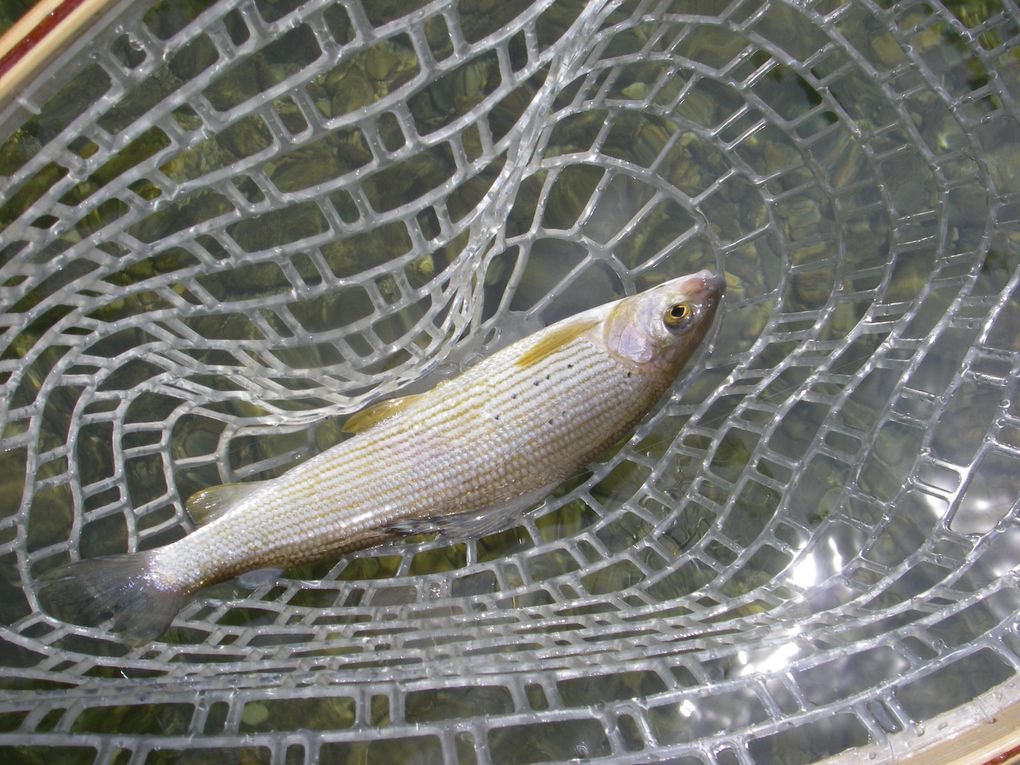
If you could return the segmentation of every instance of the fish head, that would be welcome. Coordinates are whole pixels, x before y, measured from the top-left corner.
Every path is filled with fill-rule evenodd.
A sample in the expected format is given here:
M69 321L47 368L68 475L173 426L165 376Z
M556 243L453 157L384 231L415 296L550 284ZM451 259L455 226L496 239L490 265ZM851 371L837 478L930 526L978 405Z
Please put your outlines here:
M726 279L707 270L674 279L612 304L603 322L602 340L608 352L615 358L628 366L647 373L675 375L694 353L708 330L724 293Z

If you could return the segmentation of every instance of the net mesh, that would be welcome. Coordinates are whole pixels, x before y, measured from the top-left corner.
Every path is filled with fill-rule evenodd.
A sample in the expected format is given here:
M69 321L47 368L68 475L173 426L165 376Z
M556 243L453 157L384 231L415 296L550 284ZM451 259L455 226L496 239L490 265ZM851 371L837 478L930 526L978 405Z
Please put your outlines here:
M1014 678L1018 669L1020 407L1015 396L1020 362L1020 12L1015 2L748 1L671 2L209 0L122 4L0 114L0 301L2 408L0 556L0 748L15 761L516 763L570 760L695 763L810 762L866 744L889 756L898 737ZM575 311L703 267L726 271L728 296L704 352L629 441L500 533L456 542L425 537L295 569L218 585L192 600L160 641L130 650L104 629L61 623L38 608L37 576L69 559L153 548L189 531L183 500L210 484L271 477L339 440L343 417L378 397L432 383L501 344Z

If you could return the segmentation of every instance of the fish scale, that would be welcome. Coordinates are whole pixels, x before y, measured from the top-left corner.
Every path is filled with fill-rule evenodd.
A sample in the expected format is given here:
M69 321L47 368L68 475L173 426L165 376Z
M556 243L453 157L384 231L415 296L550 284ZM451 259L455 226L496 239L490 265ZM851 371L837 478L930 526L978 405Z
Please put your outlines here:
M468 511L495 510L573 475L629 432L661 396L701 341L724 290L722 278L703 271L573 316L505 348L427 392L370 408L349 421L358 434L272 480L260 484L214 487L189 500L189 513L201 510L210 517L191 534L165 547L143 553L75 562L43 579L41 593L55 611L70 611L72 618L96 620L111 617L127 643L143 643L162 633L186 598L202 587L256 568L289 566L371 545L396 536L400 524L416 519L455 518Z

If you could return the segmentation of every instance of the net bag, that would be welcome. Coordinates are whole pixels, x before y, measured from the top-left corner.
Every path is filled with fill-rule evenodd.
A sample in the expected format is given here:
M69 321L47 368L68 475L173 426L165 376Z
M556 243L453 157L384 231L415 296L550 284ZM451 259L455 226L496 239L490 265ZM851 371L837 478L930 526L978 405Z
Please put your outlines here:
M999 754L1017 745L1020 414L1016 393L1020 356L1020 12L1015 2L797 0L578 2L499 0L200 0L116 3L0 108L0 614L0 759L13 762L435 763L493 765L566 761L700 765L891 761L911 751L949 760L940 745L952 737ZM69 560L160 547L193 529L183 501L207 485L270 478L339 441L344 417L381 397L425 388L496 348L569 314L704 267L727 274L727 298L700 355L627 442L501 531L463 541L428 537L217 585L191 600L162 639L129 649L105 628L67 624L42 611L35 593L40 575Z

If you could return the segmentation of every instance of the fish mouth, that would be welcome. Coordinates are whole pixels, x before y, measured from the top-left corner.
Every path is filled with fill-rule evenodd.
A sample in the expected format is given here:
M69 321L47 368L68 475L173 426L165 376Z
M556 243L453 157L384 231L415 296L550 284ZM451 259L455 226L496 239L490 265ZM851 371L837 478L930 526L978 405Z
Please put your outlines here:
M690 276L684 287L692 299L710 308L715 308L721 300L725 292L726 284L725 277L705 269Z

